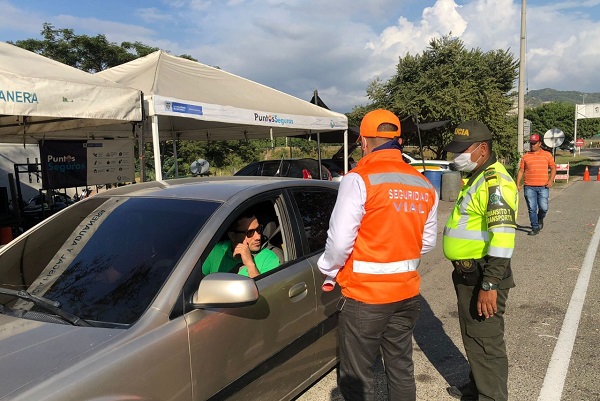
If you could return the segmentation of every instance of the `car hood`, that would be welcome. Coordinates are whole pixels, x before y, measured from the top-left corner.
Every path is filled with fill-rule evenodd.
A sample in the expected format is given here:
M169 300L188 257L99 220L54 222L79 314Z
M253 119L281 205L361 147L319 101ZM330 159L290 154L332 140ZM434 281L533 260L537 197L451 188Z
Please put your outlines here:
M0 377L0 399L42 376L55 370L59 370L70 361L85 353L94 351L111 339L118 336L124 330L88 327L81 327L59 324L48 323L0 315L0 365L3 373Z

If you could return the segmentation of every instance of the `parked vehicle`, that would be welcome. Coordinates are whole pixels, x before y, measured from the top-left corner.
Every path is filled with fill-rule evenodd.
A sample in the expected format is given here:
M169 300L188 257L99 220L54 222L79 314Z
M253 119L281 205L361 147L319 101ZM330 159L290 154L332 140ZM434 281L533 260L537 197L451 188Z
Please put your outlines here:
M316 263L325 246L329 218L337 196L337 183L315 180L294 180L282 178L212 177L141 183L115 188L80 201L43 221L0 250L0 357L4 371L0 378L0 399L60 401L67 400L161 400L182 401L214 399L243 400L290 400L336 365L337 290L323 293L319 285L321 276ZM249 207L260 212L259 222L274 229L264 232L265 241L282 249L283 260L279 267L253 279L233 273L202 274L202 263L233 222Z
M563 142L559 147L560 150L569 151L570 153L574 153L575 151L575 147L573 143L574 142Z
M341 181L344 174L344 159L321 159L321 163L331 172L332 180L335 181ZM348 170L352 170L352 168L357 164L352 160L348 165Z
M303 158L299 159L285 159L260 161L251 163L244 167L234 174L236 176L266 176L294 178L313 179L318 179L319 175L318 161L310 158ZM326 167L322 165L322 180L332 180L332 174Z
M456 170L453 162L442 160L425 160L424 162L426 170ZM414 167L420 172L424 171L423 164L423 160L415 158L409 154L403 152L403 158L406 163L410 164Z

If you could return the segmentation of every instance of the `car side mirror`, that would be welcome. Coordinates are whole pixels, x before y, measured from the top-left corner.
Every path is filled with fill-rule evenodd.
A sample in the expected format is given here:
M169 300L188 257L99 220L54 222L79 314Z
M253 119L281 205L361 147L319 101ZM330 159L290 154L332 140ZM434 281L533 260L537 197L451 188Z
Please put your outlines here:
M198 289L194 294L192 300L192 304L195 308L218 307L237 307L255 304L259 298L258 289L254 280L245 276L232 273L213 273L206 276L200 283Z

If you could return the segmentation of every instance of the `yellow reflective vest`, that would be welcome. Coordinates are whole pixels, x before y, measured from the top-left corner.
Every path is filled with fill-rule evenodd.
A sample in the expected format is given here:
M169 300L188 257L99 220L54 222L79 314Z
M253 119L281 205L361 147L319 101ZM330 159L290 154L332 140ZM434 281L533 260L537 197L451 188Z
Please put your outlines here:
M516 219L518 203L518 191L515 183L502 164L494 160L491 164L478 174L467 181L461 190L454 208L445 226L443 236L443 252L450 261L470 259L479 259L487 256L510 259L514 249L516 230Z

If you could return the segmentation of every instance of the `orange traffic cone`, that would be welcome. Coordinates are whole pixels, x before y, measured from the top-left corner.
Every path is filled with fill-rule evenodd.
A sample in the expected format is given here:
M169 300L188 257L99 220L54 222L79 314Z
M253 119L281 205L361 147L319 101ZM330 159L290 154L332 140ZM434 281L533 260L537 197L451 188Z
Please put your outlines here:
M583 177L583 181L590 181L590 175L588 167L586 166Z
M600 182L600 168L599 166L598 173L596 179L597 182Z

